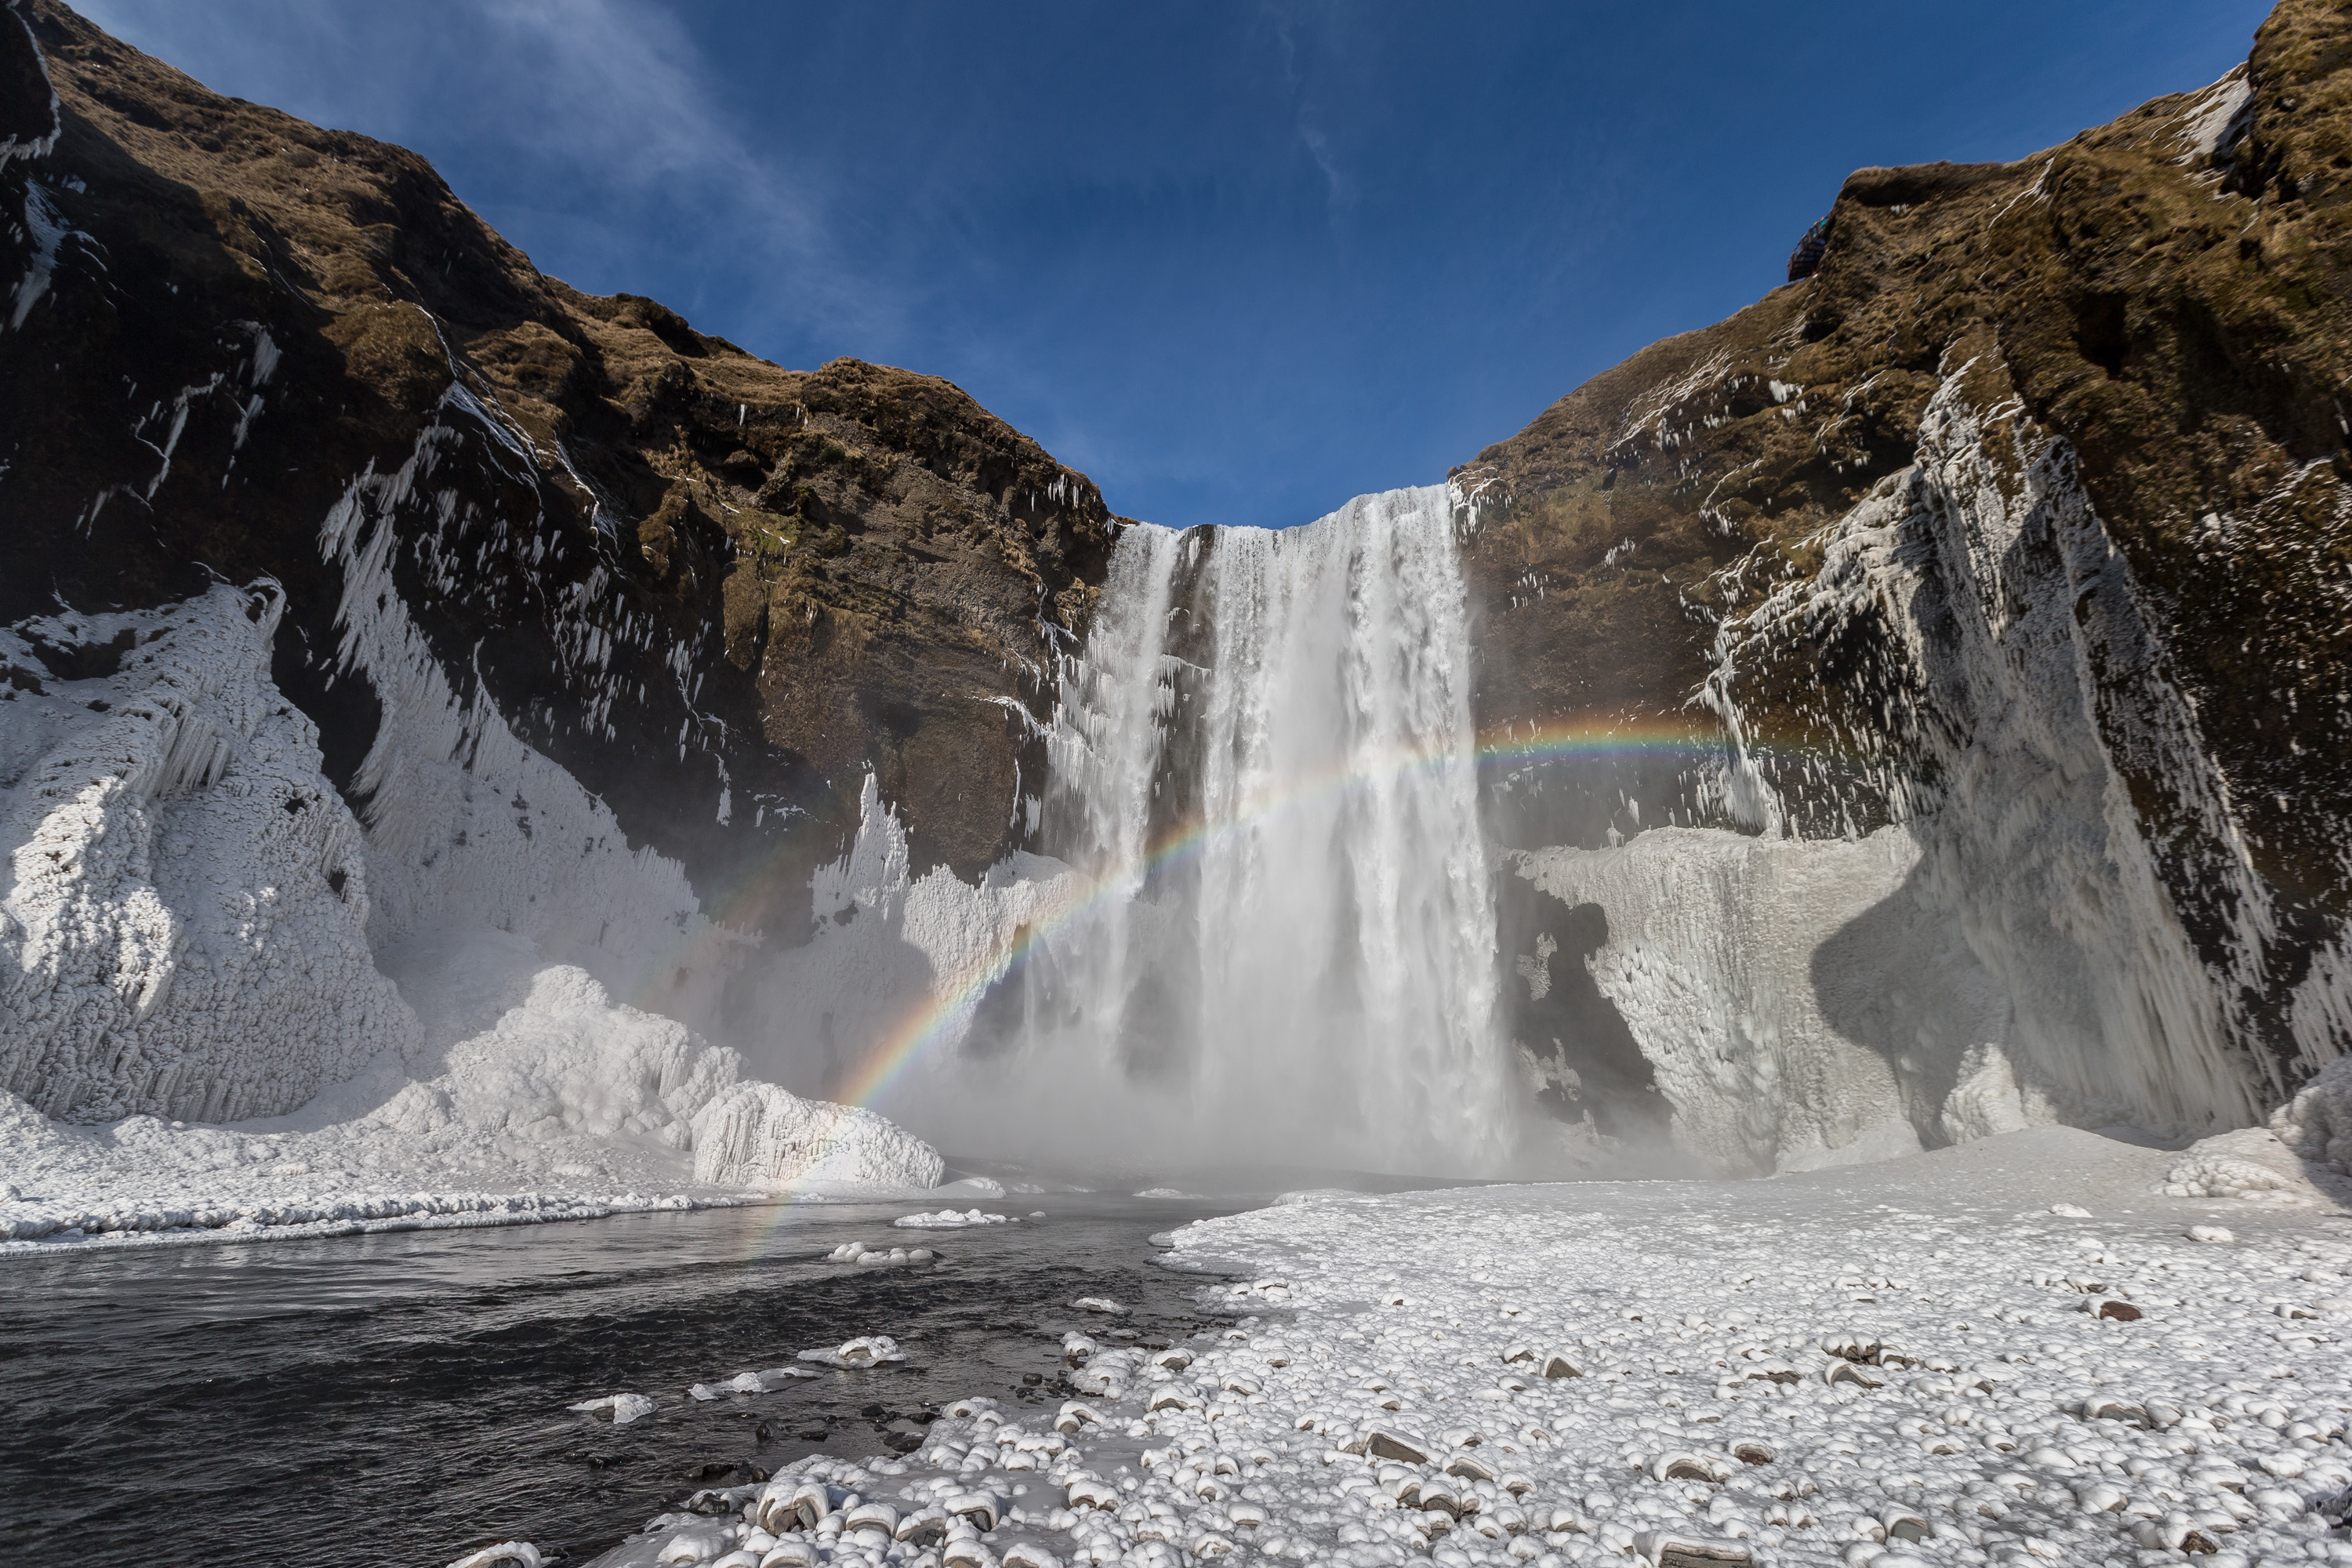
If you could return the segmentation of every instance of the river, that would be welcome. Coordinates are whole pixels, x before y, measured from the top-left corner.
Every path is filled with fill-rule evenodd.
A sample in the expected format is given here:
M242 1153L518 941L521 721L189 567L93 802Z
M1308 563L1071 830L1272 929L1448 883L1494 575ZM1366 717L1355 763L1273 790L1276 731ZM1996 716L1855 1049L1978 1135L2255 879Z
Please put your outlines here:
M1150 1235L1242 1204L1065 1194L992 1201L1023 1223L932 1232L890 1227L918 1205L780 1206L626 1215L593 1222L260 1243L131 1247L0 1263L0 1558L27 1568L99 1563L341 1567L357 1561L438 1568L476 1546L517 1537L582 1563L698 1486L731 1484L817 1448L845 1456L880 1453L942 1403L974 1393L1023 1403L1059 1400L1061 1332L1119 1331L1159 1342L1210 1325L1192 1298L1202 1280L1154 1267ZM793 1363L796 1352L876 1332L898 1338L908 1360L881 1372L830 1372L765 1394L692 1401L688 1385ZM863 1268L826 1258L849 1240L935 1247L943 1260L930 1269ZM625 1389L656 1400L656 1413L625 1427L565 1409L570 1403ZM1116 1321L1069 1305L1090 1295L1132 1306Z

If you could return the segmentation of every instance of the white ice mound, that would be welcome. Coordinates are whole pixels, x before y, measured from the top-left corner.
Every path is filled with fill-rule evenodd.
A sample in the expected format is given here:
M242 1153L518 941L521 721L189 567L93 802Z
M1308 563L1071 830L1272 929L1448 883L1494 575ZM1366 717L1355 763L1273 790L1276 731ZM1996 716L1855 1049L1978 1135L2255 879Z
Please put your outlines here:
M772 1084L743 1082L703 1108L692 1123L696 1180L709 1184L772 1190L815 1186L927 1188L937 1185L945 1165L940 1154L927 1143L868 1110L801 1099Z
M431 1131L453 1118L475 1129L541 1142L565 1133L597 1135L646 1134L676 1150L688 1146L690 1119L737 1083L740 1067L733 1052L709 1045L676 1022L611 1001L601 984L583 969L560 963L538 971L523 998L486 1029L450 1046L435 1078L411 1086L384 1108L383 1120L405 1131Z
M975 1208L961 1213L948 1208L930 1213L919 1213L898 1217L892 1222L894 1226L904 1228L953 1228L1019 1223L1016 1219L999 1214L991 1214Z
M935 1150L869 1111L799 1099L772 1085L743 1079L737 1052L709 1043L672 1019L613 1001L597 979L575 965L541 963L532 944L498 931L476 931L432 945L405 944L394 963L434 1043L457 1037L442 1050L439 1073L400 1092L384 1109L381 1119L403 1131L430 1133L449 1121L541 1145L580 1136L638 1142L692 1154L692 1179L713 1185L761 1189L798 1186L901 1190L931 1186L944 1167Z
M566 1407L571 1411L589 1414L609 1409L614 1426L627 1425L653 1413L657 1407L655 1401L638 1394L625 1392L573 1404Z
M2189 1146L2168 1173L2161 1190L2172 1196L2239 1199L2299 1205L2316 1201L2327 1195L2314 1176L2341 1185L2325 1168L2308 1168L2293 1146L2269 1129L2250 1127L2204 1139Z
M937 1260L937 1255L928 1247L894 1247L887 1248L871 1247L861 1242L851 1241L835 1247L828 1255L828 1261L846 1262L866 1268L898 1267L927 1267Z
M2299 1156L2342 1174L2352 1175L2352 1056L2336 1058L2299 1090L2288 1103L2272 1113L2269 1125L2281 1142Z
M222 585L174 605L134 613L42 617L0 632L0 1085L51 1116L94 1123L139 1112L213 1122L285 1113L383 1050L413 1043L415 1022L369 955L367 878L359 825L320 771L315 727L269 680L270 648L283 598L267 579L247 592Z
M744 1371L719 1384L695 1384L688 1388L689 1396L697 1402L710 1403L728 1394L758 1394L785 1386L792 1381L814 1377L821 1374L796 1367L782 1367L759 1371Z
M893 1338L884 1335L858 1337L834 1348L807 1350L799 1352L798 1359L843 1369L867 1369L886 1363L905 1361L905 1355Z

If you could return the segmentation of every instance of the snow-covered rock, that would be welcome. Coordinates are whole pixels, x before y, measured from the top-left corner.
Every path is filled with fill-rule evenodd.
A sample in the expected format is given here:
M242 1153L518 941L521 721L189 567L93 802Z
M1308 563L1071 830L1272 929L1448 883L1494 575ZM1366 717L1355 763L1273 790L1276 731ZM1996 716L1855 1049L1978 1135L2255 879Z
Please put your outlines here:
M0 690L0 1086L47 1114L91 1123L136 1113L222 1121L282 1113L382 1054L414 1047L415 1023L369 953L370 871L357 823L320 771L316 728L270 681L270 650L282 598L266 581L244 591L223 585L152 612L47 617L0 630L0 658L13 683Z
M2342 1174L2352 1175L2352 1057L2338 1057L2272 1115L2269 1125L2281 1142L2296 1154Z
M697 1180L715 1184L771 1190L842 1187L929 1188L938 1183L945 1165L932 1147L868 1110L803 1099L770 1083L740 1083L698 1111L692 1129Z

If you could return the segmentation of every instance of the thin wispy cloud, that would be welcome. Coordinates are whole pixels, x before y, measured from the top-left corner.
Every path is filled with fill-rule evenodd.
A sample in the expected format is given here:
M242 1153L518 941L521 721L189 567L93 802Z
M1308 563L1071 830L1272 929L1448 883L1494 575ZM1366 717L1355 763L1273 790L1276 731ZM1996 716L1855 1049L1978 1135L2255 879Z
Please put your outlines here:
M419 148L449 173L463 153L467 175L457 194L487 211L544 266L590 288L625 289L648 248L706 245L769 277L789 277L803 306L859 325L895 321L899 313L833 254L820 180L793 167L784 148L757 147L726 111L719 73L671 9L645 0L490 0L487 5L408 0L398 5L299 0L231 0L198 7L170 0L84 0L90 19L224 91L279 106L305 119ZM562 256L544 255L548 236L560 236Z

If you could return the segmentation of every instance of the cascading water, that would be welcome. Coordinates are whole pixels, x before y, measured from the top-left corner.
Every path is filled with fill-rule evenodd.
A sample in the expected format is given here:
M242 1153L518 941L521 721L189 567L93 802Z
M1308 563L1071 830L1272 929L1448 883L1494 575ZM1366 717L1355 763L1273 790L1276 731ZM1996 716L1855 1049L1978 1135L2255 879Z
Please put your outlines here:
M1001 1076L1070 1115L1118 1132L1116 1148L1144 1157L1199 1153L1375 1169L1478 1171L1496 1167L1513 1142L1506 1057L1494 1025L1495 913L1477 815L1466 611L1445 489L1437 486L1360 498L1334 515L1297 530L1130 528L1119 540L1092 636L1064 674L1044 847L1084 873L1096 892L1083 913L1042 934L982 1004L961 1049Z

